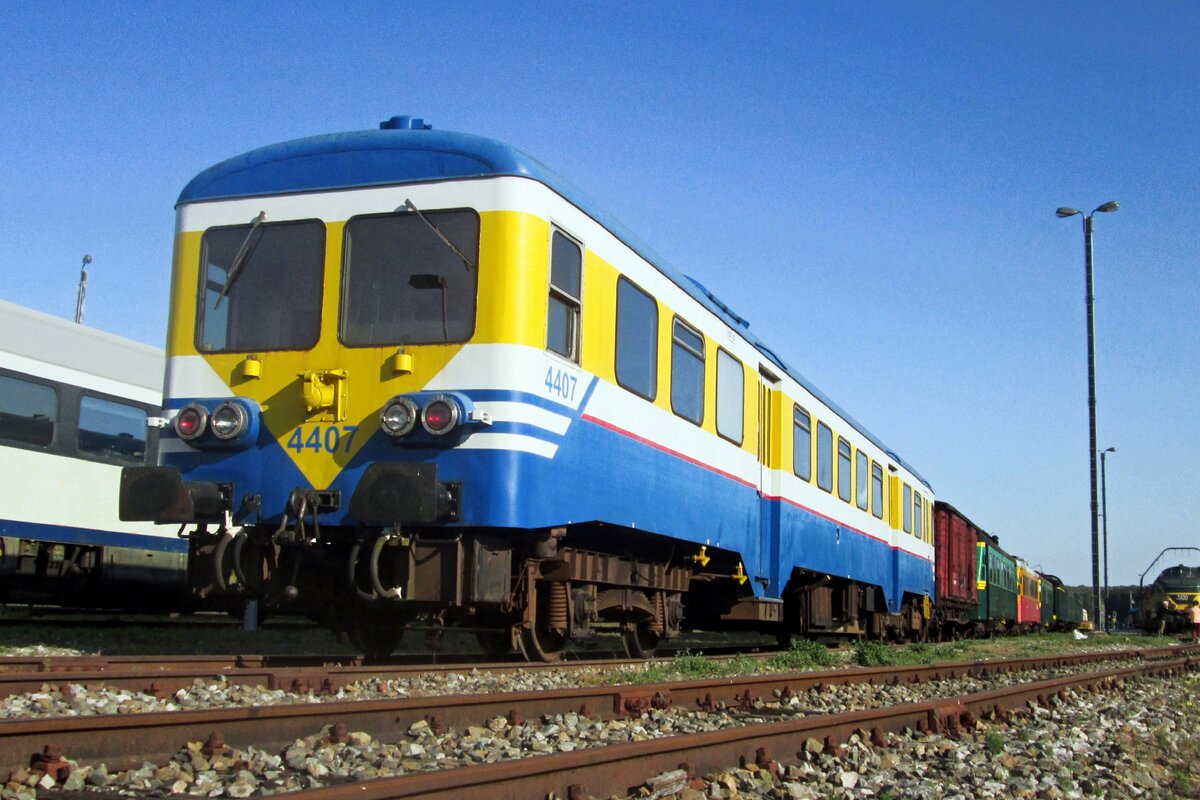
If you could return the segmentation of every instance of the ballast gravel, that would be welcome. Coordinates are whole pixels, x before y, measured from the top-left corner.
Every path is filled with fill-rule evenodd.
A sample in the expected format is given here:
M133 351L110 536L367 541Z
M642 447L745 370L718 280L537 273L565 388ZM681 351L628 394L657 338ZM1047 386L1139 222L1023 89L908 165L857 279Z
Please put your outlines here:
M1173 748L1189 742L1198 710L1192 699L1200 685L1195 677L1129 682L1115 694L1071 694L1012 723L982 723L956 740L934 735L889 736L889 747L880 748L854 738L834 753L813 739L797 761L772 770L733 770L689 781L685 775L651 776L639 797L684 800L839 798L963 798L1184 797L1184 785L1200 787L1200 777L1172 765ZM111 773L103 764L79 765L60 783L26 770L13 774L2 792L4 800L46 800L62 790L97 790L143 796L247 797L375 778L699 732L811 714L837 713L886 704L914 702L983 689L976 679L964 678L923 685L825 687L744 710L695 711L677 708L651 710L634 719L599 720L568 712L514 725L501 716L461 730L435 731L420 721L395 741L381 742L359 731L336 737L326 728L277 752L227 748L206 754L202 742L187 743L168 763ZM988 685L1043 679L1073 671L1062 669L993 677ZM1147 748L1163 758L1142 763L1140 756Z

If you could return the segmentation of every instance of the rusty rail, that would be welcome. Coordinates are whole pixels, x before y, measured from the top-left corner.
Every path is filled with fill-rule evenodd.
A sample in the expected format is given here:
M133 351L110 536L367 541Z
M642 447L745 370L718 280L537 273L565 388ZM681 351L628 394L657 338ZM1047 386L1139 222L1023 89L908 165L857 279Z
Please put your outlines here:
M815 737L827 747L836 747L856 732L866 736L878 746L885 742L884 733L899 733L906 729L947 731L952 734L978 720L1012 713L1033 700L1042 705L1065 690L1105 688L1138 675L1175 675L1198 666L1192 658L1162 661L933 701L865 711L762 724L502 762L420 773L299 792L289 796L295 800L392 800L417 797L433 800L516 800L555 794L562 797L633 795L648 778L675 770L684 771L689 778L738 765L768 766L774 759L797 759L807 740Z
M577 688L517 693L421 697L294 704L274 706L136 714L0 720L0 774L28 765L30 757L52 744L74 760L105 761L112 769L136 765L146 760L163 762L189 741L203 741L216 732L230 745L274 748L317 732L326 725L340 723L378 738L399 735L415 722L426 721L435 727L463 727L499 716L522 720L570 710L605 718L639 713L650 707L672 705L704 709L720 706L749 706L757 699L829 685L902 683L973 675L982 678L1008 671L1069 666L1103 658L1149 661L1162 657L1164 649L987 661L901 667L894 666L680 681L659 684ZM1180 648L1165 649L1177 654Z

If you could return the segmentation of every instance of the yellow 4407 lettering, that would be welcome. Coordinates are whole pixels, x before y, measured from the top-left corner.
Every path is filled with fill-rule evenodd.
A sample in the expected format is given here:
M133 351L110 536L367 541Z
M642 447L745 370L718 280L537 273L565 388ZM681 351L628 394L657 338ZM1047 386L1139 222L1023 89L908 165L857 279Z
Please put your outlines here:
M287 449L300 453L306 451L334 453L340 451L347 453L351 451L352 443L357 431L358 426L348 425L332 425L324 426L315 424L306 435L304 426L296 428L286 444Z

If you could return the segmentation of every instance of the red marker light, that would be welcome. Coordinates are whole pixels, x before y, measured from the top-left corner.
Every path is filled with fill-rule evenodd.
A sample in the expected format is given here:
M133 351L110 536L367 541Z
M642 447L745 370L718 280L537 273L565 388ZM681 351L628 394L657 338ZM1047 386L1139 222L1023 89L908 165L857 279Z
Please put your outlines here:
M456 426L459 416L457 405L446 399L440 397L435 399L426 406L422 415L422 423L426 431L435 436L446 434Z
M194 440L203 434L207 423L207 411L201 407L194 405L188 405L175 417L174 424L175 430L178 436L186 441Z

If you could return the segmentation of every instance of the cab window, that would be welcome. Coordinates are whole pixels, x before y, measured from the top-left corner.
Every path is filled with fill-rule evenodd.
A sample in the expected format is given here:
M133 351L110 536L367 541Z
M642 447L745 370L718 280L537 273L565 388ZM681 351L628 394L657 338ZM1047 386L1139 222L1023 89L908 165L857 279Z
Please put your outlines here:
M479 238L479 216L471 209L412 212L354 217L345 226L340 335L343 343L350 346L436 344L468 341L475 329Z
M308 349L315 345L319 337L326 226L318 220L267 224L256 220L249 224L208 229L201 239L200 282L196 320L196 347L202 352L247 352Z

